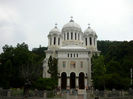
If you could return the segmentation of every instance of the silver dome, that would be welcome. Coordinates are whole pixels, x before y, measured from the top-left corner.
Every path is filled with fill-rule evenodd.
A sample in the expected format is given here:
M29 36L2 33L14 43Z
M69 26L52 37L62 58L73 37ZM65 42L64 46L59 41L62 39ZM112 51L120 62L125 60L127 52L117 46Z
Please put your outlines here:
M81 28L79 24L78 26L78 24L74 22L75 21L71 19L69 22L70 23L65 24L62 29L62 31L73 30L77 31L81 31Z
M49 33L50 34L59 34L60 32L60 31L57 27L56 25Z
M84 34L89 35L97 36L95 31L92 29L90 28L92 27L88 27L84 32Z

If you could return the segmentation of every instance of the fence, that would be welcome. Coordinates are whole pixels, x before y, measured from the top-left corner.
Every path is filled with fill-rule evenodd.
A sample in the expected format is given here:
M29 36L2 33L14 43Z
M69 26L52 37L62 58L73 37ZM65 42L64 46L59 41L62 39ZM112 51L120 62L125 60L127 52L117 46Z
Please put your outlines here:
M29 93L28 99L133 99L133 89L130 89L126 91L122 90L120 91L113 89L112 91L108 91L90 90L86 91L86 93L81 95L78 95L76 90L72 90L56 91L46 91L34 90L30 90ZM0 89L0 99L24 99L23 90L18 88L19 89Z

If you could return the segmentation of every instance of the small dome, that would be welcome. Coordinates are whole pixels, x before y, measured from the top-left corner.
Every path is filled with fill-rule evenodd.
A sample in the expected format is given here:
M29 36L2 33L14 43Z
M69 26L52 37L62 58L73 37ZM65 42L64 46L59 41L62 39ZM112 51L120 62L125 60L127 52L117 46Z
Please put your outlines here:
M91 29L90 25L84 32L84 34L96 36L96 32L92 29Z
M56 25L49 33L50 34L59 34L60 32L60 31L57 27Z
M68 30L72 30L81 31L81 27L76 23L75 24L74 20L71 19L69 22L70 23L65 24L62 29L62 31Z

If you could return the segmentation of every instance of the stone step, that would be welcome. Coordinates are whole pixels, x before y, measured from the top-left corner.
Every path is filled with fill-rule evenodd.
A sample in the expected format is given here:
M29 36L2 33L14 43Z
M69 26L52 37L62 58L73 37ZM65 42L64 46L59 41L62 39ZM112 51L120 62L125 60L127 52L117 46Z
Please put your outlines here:
M78 94L81 95L86 94L86 89L78 89Z

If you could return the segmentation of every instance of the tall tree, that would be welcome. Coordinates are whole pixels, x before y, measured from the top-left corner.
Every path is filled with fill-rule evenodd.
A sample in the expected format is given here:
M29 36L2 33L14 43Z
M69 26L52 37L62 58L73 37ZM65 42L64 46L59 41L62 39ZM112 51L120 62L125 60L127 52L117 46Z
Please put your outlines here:
M93 71L93 80L94 82L93 81L95 88L101 89L105 89L105 77L106 69L104 61L104 56L100 55L102 56L93 56L92 63L93 69L92 67Z
M58 70L57 63L57 59L56 58L52 58L52 56L50 56L48 62L48 68L49 66L48 73L52 74L51 75L51 78L55 79L59 78L56 76L58 75L58 71L56 70Z

